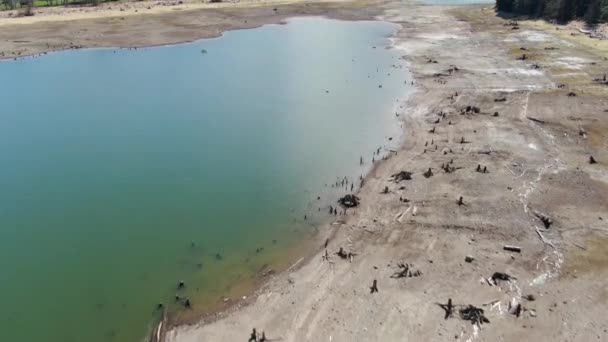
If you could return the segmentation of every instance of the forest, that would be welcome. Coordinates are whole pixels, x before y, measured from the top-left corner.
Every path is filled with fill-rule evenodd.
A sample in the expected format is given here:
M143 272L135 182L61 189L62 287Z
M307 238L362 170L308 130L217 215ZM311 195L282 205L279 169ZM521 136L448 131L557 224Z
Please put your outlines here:
M510 13L554 20L560 23L566 23L573 20L583 20L590 24L596 24L602 22L608 22L608 0L496 0L496 8L498 12L506 13Z

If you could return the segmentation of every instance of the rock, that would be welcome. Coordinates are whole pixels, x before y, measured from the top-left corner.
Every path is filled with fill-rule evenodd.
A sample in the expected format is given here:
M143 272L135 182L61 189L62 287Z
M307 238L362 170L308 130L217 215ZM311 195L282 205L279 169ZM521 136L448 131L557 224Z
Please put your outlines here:
M465 262L470 263L475 259L472 256L468 255L466 256L465 257Z

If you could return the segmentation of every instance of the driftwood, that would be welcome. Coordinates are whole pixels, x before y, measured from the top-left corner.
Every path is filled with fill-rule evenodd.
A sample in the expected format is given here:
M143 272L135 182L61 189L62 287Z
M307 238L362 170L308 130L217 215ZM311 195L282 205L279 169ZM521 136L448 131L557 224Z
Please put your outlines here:
M374 293L378 292L377 284L377 280L375 279L374 278L372 286L370 288L370 293Z
M447 319L452 316L454 308L453 303L452 305L452 300L453 299L449 298L447 304L438 304L445 312L445 314L444 319L448 320Z
M348 259L352 262L353 257L357 255L356 253L349 252L347 253L341 246L338 252L335 253L341 258L344 259ZM326 257L328 257L327 253L326 252Z
M422 175L426 178L429 178L433 176L433 173L431 168L430 168Z
M574 243L572 243L573 245L583 250L587 250L588 249L578 244Z
M507 245L506 245L502 247L504 250L514 252L521 253L521 248L517 246Z
M468 113L472 112L477 114L480 113L480 108L475 106L474 106L469 105L462 110L461 109L461 113Z
M460 70L457 66L452 65L452 66L445 71L449 73L450 74L451 74ZM457 97L457 92L456 95Z
M249 338L248 342L257 342L257 335L256 328L253 328Z
M540 220L547 229L553 224L553 220L547 215L541 212L535 211L534 210L534 215Z
M539 229L539 228L535 226L534 228L537 234L543 243L550 246L555 249L557 249L555 245L550 241L546 239Z
M403 180L411 180L412 178L412 172L404 171L400 171L400 172L393 174L391 177L394 182L398 183Z
M509 302L509 306L508 311L509 313L514 315L518 318L519 318L523 310L521 303L518 303L514 305Z
M484 315L484 310L476 307L472 305L469 305L464 308L459 310L460 317L465 320L471 321L472 324L480 325L484 323L491 323Z
M165 331L166 323L168 319L168 314L166 308L163 311L161 319L153 331L149 339L150 342L159 342L163 340L164 335Z
M541 124L545 124L546 122L542 120L532 117L531 117L527 116L529 117L525 117L530 120Z
M338 200L338 203L344 207L349 208L355 207L359 205L360 201L358 197L352 194L347 194Z
M404 264L402 263L398 265L400 269L400 270L394 273L391 277L396 279L410 277L418 277L422 275L422 272L419 270L413 270L413 264Z
M443 165L442 164L442 169L447 173L451 173L459 169L462 169L462 167L456 167L452 166L448 163L447 163Z
M514 278L505 273L501 272L496 272L491 276L491 280L496 284L499 282L497 281L509 281Z

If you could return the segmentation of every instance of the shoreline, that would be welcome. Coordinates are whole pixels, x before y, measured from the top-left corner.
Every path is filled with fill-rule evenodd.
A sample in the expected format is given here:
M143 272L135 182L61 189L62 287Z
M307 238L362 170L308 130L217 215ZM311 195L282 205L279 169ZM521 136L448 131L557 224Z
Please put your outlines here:
M158 339L151 339L150 342L157 342L166 341L166 333L176 329L204 324L209 324L217 321L254 303L256 297L260 296L264 290L265 286L288 273L296 272L322 254L325 249L321 246L325 242L333 242L336 238L341 226L348 225L352 215L347 214L340 219L330 218L326 221L321 223L304 243L317 247L298 258L289 267L278 269L276 273L267 278L262 271L258 272L251 288L243 297L231 300L230 304L221 309L206 312L194 322L178 322L168 324L165 319L160 320L151 330ZM397 98L397 103L393 107L392 112L400 114L394 119L400 134L396 138L398 142L395 146L396 150L385 150L383 157L371 165L363 174L363 180L365 184L370 177L382 164L387 162L393 155L406 150L410 147L407 137L415 135L415 129L407 124L415 119L404 114L416 93L416 87L408 84L407 101L401 100L401 96ZM321 17L333 20L358 21L375 21L388 23L395 25L397 29L394 34L387 38L389 42L386 48L397 49L396 35L403 29L402 25L389 21L377 16L367 19L340 19L323 16ZM164 45L169 46L180 44L186 44L202 40L220 38L226 32L222 32L220 36L216 37L198 39L194 41ZM411 76L411 81L417 81L409 67L409 61L405 60L407 73ZM283 25L292 18L296 18L300 16L292 16L279 23L264 24L260 27L268 25ZM359 196L362 191L362 187L358 187L352 194ZM258 28L233 28L229 31ZM348 210L354 211L358 208L353 208Z
M448 274L456 269L470 276L470 271L462 270L465 252L473 243L479 252L475 254L474 260L492 260L484 266L473 260L474 270L482 269L482 274L491 274L493 268L489 265L501 264L519 277L530 280L530 285L526 285L525 281L513 283L517 291L503 287L501 293L502 298L494 303L504 306L513 301L527 305L524 321L533 320L542 327L535 334L544 334L554 328L552 319L541 322L535 319L544 306L525 301L523 291L535 291L539 279L549 282L556 280L555 275L562 268L563 258L568 252L567 246L561 246L557 254L537 239L535 231L521 230L520 222L537 219L516 205L504 211L495 199L485 204L491 207L490 211L503 210L504 216L495 218L507 227L508 233L499 233L493 224L488 228L476 223L482 212L469 213L466 209L458 215L450 209L453 197L457 199L457 193L471 191L466 189L455 191L448 188L433 190L431 183L414 188L414 196L424 196L410 202L404 211L402 205L388 204L389 208L384 208L384 197L395 197L400 191L385 181L393 172L408 165L414 173L414 179L419 179L426 167L431 165L435 175L430 179L446 177L436 163L445 158L422 147L430 141L429 129L435 121L433 111L441 112L441 107L452 107L455 101L462 107L469 101L478 102L487 107L497 107L496 102L487 96L505 96L517 103L525 100L522 94L552 90L554 86L546 74L535 81L532 73L522 72L523 76L514 78L506 72L497 77L497 81L482 87L469 87L459 84L447 87L460 93L456 101L447 90L441 90L448 77L469 82L488 82L487 78L471 68L476 61L459 60L459 64L470 63L456 74L438 76L434 63L428 63L426 59L447 59L445 55L432 56L417 50L432 49L432 44L428 44L428 39L434 40L440 44L447 39L460 39L427 27L432 33L427 34L403 21L394 19L412 16L403 12L423 7L415 4L408 4L404 10L387 4L383 14L374 19L400 23L402 28L393 42L394 48L403 50L418 90L411 95L400 114L405 126L402 135L404 139L395 155L389 153L389 158L375 164L365 178L367 183L358 193L364 204L341 224L333 227L330 240L331 260L323 261L323 248L309 256L295 268L279 273L256 290L251 302L220 313L212 320L202 320L195 325L174 327L168 331L164 340L174 342L191 342L203 337L215 340L229 341L247 337L252 327L265 332L267 337L293 341L333 338L340 341L361 339L372 340L400 340L406 335L416 340L431 340L436 336L449 335L451 329L457 341L474 340L480 334L477 330L464 327L453 320L447 329L443 323L436 326L433 315L441 316L441 310L436 311L435 306L420 302L428 300L429 290L437 290L437 285L423 291L428 281L435 285L442 273ZM371 283L370 273L387 273L379 270L388 262L389 272L395 269L397 260L408 262L423 272L424 283L417 279L408 280L410 284L405 287L397 285L387 285L388 280L379 280L380 293L389 291L388 298L377 300L365 293L367 282ZM475 280L471 283L454 274L452 280L446 281L446 286L455 288L477 306L485 301L474 298L480 295L488 301L497 294L483 287L470 292L470 287L478 286L479 272L473 270ZM498 155L487 161L502 184L519 182L499 165L507 158L512 158L512 153L506 154L506 148L513 148L519 141L513 136L513 142L498 140ZM497 328L483 332L490 341L509 333L511 341L522 330L521 325L516 328L510 325L507 314L503 309L499 312L491 312L491 321L499 320ZM502 106L499 117L504 115L518 121L515 127L528 136L539 140L538 144L550 151L551 146L539 143L544 139L544 133L539 133L517 114ZM493 249L506 243L523 245L530 255L507 259ZM530 196L543 180L543 171L537 175L521 177L529 178L535 186L529 189L526 181L519 196L525 208L532 206ZM469 134L478 132L479 128L498 130L487 118L480 123L464 123L452 109L448 115L459 122L450 125L462 125ZM484 5L461 8L446 6L436 6L446 21L453 15L463 18L463 11L483 10ZM339 246L356 251L355 261L351 263L340 261L332 254ZM467 159L477 155L485 155L486 144L476 145L477 153L469 149L464 153L449 150L453 158ZM484 205L475 200L475 196L483 197L473 179L467 178L462 182L475 193L472 205ZM530 268L530 259L551 260L556 255L558 259L546 269L540 264ZM521 63L507 53L500 51L498 55L507 62L506 67ZM445 209L439 214L429 212L429 204L438 200ZM439 244L439 239L442 245L455 242L459 246L452 250L437 249L432 247ZM460 138L449 132L446 140L441 137L440 144L450 146L451 142ZM417 311L420 319L406 313L410 306L423 308ZM400 315L406 314L408 329L404 329L402 319L395 315L395 304ZM410 36L412 29L423 37L413 44ZM501 49L495 44L501 44L486 37L483 43ZM381 195L381 190L386 183L392 188L388 195ZM501 119L507 131L500 131L503 135L512 129L511 124ZM446 238L436 234L438 229L446 226ZM364 327L380 323L380 327L373 332ZM447 293L444 298L434 296L432 300L439 301L455 295ZM452 63L439 61L440 67L451 68ZM563 284L548 284L549 288L565 288ZM451 266L440 266L432 262L437 259ZM467 221L472 214L473 222L462 225L459 221ZM382 318L369 317L366 313L370 311ZM413 224L423 228L402 228L403 224L407 227ZM429 158L435 162L430 165L422 161ZM449 192L453 195L445 199L444 191ZM526 154L527 146L517 152ZM437 105L447 99L450 104ZM429 234L432 239L420 237ZM398 240L402 247L395 248ZM554 297L545 292L544 297ZM493 30L503 29L494 25ZM490 151L494 151L496 147L490 146ZM405 253L410 260L402 258ZM430 14L428 7L424 14ZM345 331L342 326L351 327ZM513 186L503 186L507 190ZM376 235L381 235L379 243ZM409 248L418 252L408 252ZM400 304L404 299L408 304ZM602 333L598 329L592 333ZM504 196L511 197L508 191ZM418 244L427 246L421 249ZM540 206L534 201L534 207ZM493 139L487 134L486 139Z
M247 0L237 3L227 3L223 6L217 7L204 5L179 11L169 11L153 14L138 13L130 16L121 16L121 12L104 14L95 19L89 18L80 19L69 15L57 17L62 20L25 23L18 24L12 20L21 18L0 18L0 60L18 60L22 58L36 58L48 53L89 48L133 49L159 47L190 43L200 40L218 38L226 31L256 28L270 24L281 24L288 18L302 16L318 16L341 20L369 20L379 13L375 5L386 3L387 0L365 0L359 1L337 0L328 0L317 3L298 0L259 2L255 0ZM128 4L142 4L136 1ZM116 34L117 30L126 34Z
M608 252L597 246L608 239L608 182L606 142L608 138L608 88L591 81L608 68L608 62L598 57L607 48L604 41L598 50L577 38L554 32L551 23L522 22L515 30L484 5L458 6L426 5L414 2L366 1L277 5L278 15L269 4L250 7L180 11L149 16L150 23L141 23L143 15L131 16L116 24L113 17L102 23L86 20L71 22L69 29L41 34L26 43L0 42L0 51L44 51L44 39L58 40L57 49L74 43L61 35L87 28L83 47L95 48L112 41L128 46L137 40L127 37L107 37L103 23L127 35L147 29L171 34L153 37L169 45L185 43L185 37L277 24L293 16L321 16L341 20L379 20L401 25L391 44L401 51L416 85L398 117L403 126L398 150L374 165L365 176L365 186L356 192L363 202L343 223L323 225L311 240L320 246L281 271L260 280L246 300L231 301L229 307L189 325L170 326L162 340L169 342L222 341L245 340L253 328L266 332L268 338L289 341L322 340L346 341L361 340L500 340L509 341L563 338L579 341L607 338L608 325L597 319L608 310L608 292L602 289L608 270ZM481 326L452 317L444 320L440 305L449 299L462 306L473 305L484 309L491 323ZM401 262L422 273L417 277L394 278ZM514 278L494 286L487 280L494 272L505 272ZM389 176L400 171L414 172L412 180L395 183ZM350 262L334 254L341 247L356 254ZM539 212L552 218L552 226L543 228ZM329 236L329 259L325 261L322 243ZM516 245L522 253L504 252L503 245ZM379 294L368 293L373 280L378 280ZM510 313L512 305L523 307L521 316ZM479 164L488 167L488 173L475 172ZM41 28L40 24L30 24L34 33ZM422 176L429 167L434 173L429 177ZM598 163L588 164L589 156L594 156ZM525 48L528 60L519 60ZM15 34L9 29L0 38ZM144 45L152 40L141 37ZM456 204L461 195L464 205Z
M219 308L206 310L193 321L189 320L179 320L172 322L171 317L166 316L153 327L152 332L160 332L160 336L164 336L165 331L184 326L192 326L202 321L213 322L234 311L251 304L261 289L278 275L290 272L295 272L319 255L324 251L322 246L325 241L332 242L337 234L341 225L348 224L349 212L357 209L346 209L347 213L343 216L331 217L324 219L318 224L309 224L312 228L301 243L312 247L312 249L301 254L290 253L288 257L292 262L276 269L272 264L256 273L250 287L245 287L245 292L239 292L237 298L227 295L222 297L229 298L228 305L219 304ZM408 117L403 115L403 110L407 108L407 104L415 93L415 87L408 84L407 100L403 102L403 94L396 98L397 103L392 106L391 113L401 113L398 117L394 118L394 129L398 131L399 136L391 136L391 141L385 141L388 136L384 137L383 158L378 160L363 171L363 179L365 183L369 176L383 163L395 153L406 148L407 144L406 137L408 132L407 125ZM395 34L385 38L389 41L385 48L390 49L396 49L394 37L401 29L400 25L377 18L348 20L344 19L337 19L323 16L322 18L333 20L339 20L363 22L384 22L396 26ZM150 47L148 48L167 47L182 44L188 44L202 40L222 38L221 37L203 38L188 42ZM286 25L290 19L303 18L299 16L287 17L284 22L278 23L263 24L262 26L273 25ZM360 186L351 194L358 195L362 191ZM328 203L334 206L339 206L336 200ZM229 31L251 29L249 28L234 28ZM403 72L413 76L407 68ZM266 274L268 270L272 271L271 275ZM395 150L390 149L391 145Z

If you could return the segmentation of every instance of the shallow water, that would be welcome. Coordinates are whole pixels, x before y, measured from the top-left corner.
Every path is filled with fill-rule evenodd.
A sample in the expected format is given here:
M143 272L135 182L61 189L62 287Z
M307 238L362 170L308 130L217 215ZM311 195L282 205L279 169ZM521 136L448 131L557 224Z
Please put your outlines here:
M167 47L131 50L102 49L61 52L38 58L0 63L0 120L0 294L0 340L15 342L57 342L140 341L158 316L157 303L169 303L172 313L195 312L217 304L234 283L248 283L266 263L274 267L282 256L304 248L300 241L315 232L313 227L327 218L327 205L346 191L327 186L343 175L355 180L369 167L373 150L382 145L395 144L400 131L393 109L408 90L409 77L397 51L386 48L396 26L377 22L343 22L317 18L298 18L281 25L229 32L220 38ZM194 308L188 312L173 300L176 293L191 298ZM177 291L177 281L184 280L187 288ZM367 162L360 167L359 156L363 155Z

